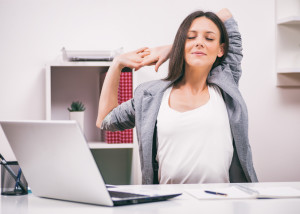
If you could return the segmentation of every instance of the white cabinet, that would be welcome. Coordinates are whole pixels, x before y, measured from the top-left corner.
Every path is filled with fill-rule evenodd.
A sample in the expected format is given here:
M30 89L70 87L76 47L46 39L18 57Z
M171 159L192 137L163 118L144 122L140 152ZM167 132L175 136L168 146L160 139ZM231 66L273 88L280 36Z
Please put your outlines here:
M96 127L96 120L98 109L99 98L105 75L103 75L108 69L111 63L112 62L58 62L46 66L46 120L69 120L69 113L67 109L73 101L82 101L86 108L84 122L84 134L90 147L106 183L115 184L138 184L138 174L139 167L137 161L138 161L136 140L131 144L108 144L104 142L104 132Z
M277 82L277 86L300 86L300 0L276 0L276 60Z

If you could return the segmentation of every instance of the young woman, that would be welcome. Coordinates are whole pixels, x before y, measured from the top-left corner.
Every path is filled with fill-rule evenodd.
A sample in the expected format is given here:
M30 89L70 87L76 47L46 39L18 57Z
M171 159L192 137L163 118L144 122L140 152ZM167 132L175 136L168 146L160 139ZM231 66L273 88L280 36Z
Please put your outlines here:
M143 184L192 183L235 182L257 182L257 177L253 167L251 150L248 140L248 123L247 108L238 88L238 82L241 75L240 63L242 58L242 52L241 39L237 25L231 14L227 9L223 9L217 15L211 12L196 11L188 16L182 23L178 30L172 47L168 46L151 49L143 48L136 51L123 54L115 59L107 74L100 98L97 125L101 129L113 131L128 129L136 127L141 161ZM134 98L120 105L117 101L117 95L120 73L123 67L128 67L138 69L145 65L156 64L156 68L170 57L168 77L166 79L147 82L138 86L134 93Z

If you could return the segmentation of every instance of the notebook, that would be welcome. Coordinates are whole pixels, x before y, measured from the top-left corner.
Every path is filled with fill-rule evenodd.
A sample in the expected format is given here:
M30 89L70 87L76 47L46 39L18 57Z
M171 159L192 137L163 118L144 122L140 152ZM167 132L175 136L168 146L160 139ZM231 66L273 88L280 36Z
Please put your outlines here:
M194 189L191 190L187 189L186 192L191 195L198 199L202 200L229 199L267 199L290 198L300 198L300 190L290 187L286 186L270 187L250 187L246 184L232 184L231 186L227 187L220 188Z
M41 197L109 206L113 206L166 200L180 195L180 192L172 192L150 191L148 195L146 191L140 191L143 186L137 187L142 194L137 194L136 191L131 192L117 191L119 188L112 186L106 187L105 183L92 155L85 138L78 124L74 121L0 121L1 126L14 153L28 183L34 195Z

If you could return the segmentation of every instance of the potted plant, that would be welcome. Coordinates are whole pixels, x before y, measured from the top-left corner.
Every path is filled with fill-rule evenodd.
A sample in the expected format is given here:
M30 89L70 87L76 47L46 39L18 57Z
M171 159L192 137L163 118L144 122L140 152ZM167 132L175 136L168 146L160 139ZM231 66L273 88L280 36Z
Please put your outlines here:
M70 120L74 120L77 121L83 132L84 124L84 115L85 107L83 103L79 101L73 101L71 105L68 109L70 114Z

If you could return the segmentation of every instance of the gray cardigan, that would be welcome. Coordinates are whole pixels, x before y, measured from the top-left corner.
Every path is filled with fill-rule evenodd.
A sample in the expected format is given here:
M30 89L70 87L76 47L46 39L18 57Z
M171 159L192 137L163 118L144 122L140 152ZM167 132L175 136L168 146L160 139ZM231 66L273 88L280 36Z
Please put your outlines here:
M223 63L212 70L209 74L207 80L208 84L213 84L219 87L222 93L226 105L233 138L233 144L234 150L233 157L229 172L230 182L257 182L256 174L253 166L251 150L248 139L248 117L247 108L245 103L238 88L238 83L241 75L242 45L241 38L237 24L232 17L224 23L228 32L229 40L229 49L228 54ZM157 140L156 129L156 121L162 98L165 90L174 83L162 80L156 80L141 84L136 88L133 98L123 103L114 109L107 115L103 121L101 129L115 131L129 129L136 127L137 136L139 144L139 150L142 173L142 184L153 184L158 183L158 164L155 159L156 155L156 144Z

